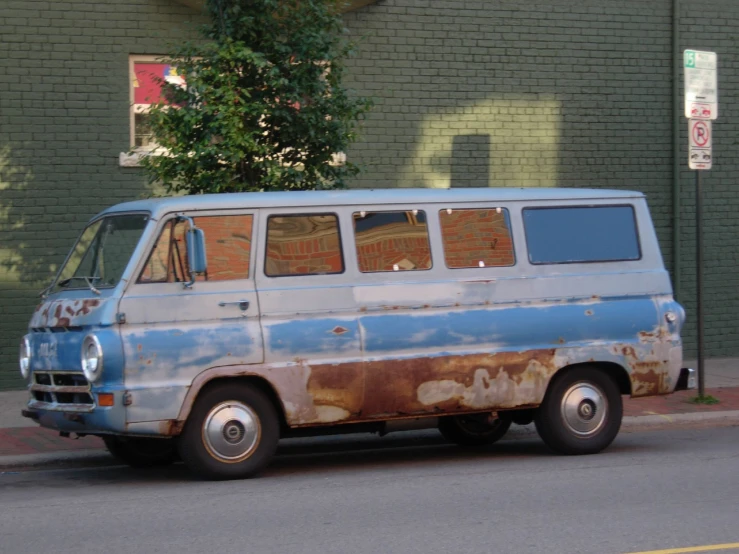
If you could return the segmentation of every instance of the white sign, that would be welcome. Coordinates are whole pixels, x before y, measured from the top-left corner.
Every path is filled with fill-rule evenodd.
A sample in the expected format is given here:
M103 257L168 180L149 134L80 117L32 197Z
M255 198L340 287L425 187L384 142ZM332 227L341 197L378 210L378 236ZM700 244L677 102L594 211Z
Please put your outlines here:
M709 170L712 166L712 125L710 120L689 120L689 135L690 139L689 156L689 168L695 170Z
M689 119L716 120L718 113L717 57L715 52L684 50L685 116Z

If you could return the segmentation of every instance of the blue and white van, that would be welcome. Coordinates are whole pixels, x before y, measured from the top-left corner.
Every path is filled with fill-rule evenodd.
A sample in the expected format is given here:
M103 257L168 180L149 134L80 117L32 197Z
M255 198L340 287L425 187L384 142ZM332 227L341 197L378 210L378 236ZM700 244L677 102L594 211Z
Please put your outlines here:
M386 432L406 428L437 427L448 440L467 446L487 445L501 438L512 424L535 423L540 436L552 449L567 454L595 453L607 447L618 434L622 417L622 394L635 397L666 394L695 386L694 371L682 366L681 328L686 315L673 296L644 195L623 190L529 189L372 190L221 194L136 201L111 207L90 220L38 307L21 345L20 368L31 395L23 414L63 434L100 435L113 455L134 466L163 465L180 458L198 474L210 478L250 477L268 464L280 438L340 432Z

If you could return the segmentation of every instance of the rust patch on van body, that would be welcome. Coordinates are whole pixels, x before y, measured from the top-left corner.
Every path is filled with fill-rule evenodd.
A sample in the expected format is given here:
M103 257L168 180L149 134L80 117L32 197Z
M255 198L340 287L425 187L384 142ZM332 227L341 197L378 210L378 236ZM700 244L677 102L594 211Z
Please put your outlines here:
M542 401L549 381L558 368L555 362L556 349L533 351L377 360L372 361L308 366L302 364L299 371L305 372L306 384L303 394L295 388L295 367L285 373L278 371L270 372L281 397L291 399L285 404L288 423L292 425L307 425L325 423L351 422L383 418L394 418L415 415L478 411L536 405Z
M361 361L334 365L319 365L310 367L306 389L314 409L317 421L339 421L361 417L363 400L364 384L364 375Z
M668 329L659 326L652 331L643 331L638 333L639 344L624 346L617 352L622 356L626 366L629 370L633 397L669 394L673 390L676 383L671 378L671 373L676 373L674 365L682 360L682 347L678 337L672 336Z
M31 327L68 327L75 324L75 319L90 315L101 305L101 301L97 299L70 300L66 299L62 300L48 301L37 306L31 321Z
M500 408L509 408L538 403L543 399L547 384L557 368L555 362L556 349L511 352L374 361L368 363L366 378L364 410L365 417L377 418L395 415L430 414Z

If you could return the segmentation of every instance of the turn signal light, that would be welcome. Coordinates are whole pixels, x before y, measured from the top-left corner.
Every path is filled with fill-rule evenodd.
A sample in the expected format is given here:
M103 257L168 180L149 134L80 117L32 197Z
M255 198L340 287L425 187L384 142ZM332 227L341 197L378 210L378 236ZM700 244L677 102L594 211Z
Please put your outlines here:
M98 395L98 406L105 407L110 407L114 405L114 395L110 393L102 393Z

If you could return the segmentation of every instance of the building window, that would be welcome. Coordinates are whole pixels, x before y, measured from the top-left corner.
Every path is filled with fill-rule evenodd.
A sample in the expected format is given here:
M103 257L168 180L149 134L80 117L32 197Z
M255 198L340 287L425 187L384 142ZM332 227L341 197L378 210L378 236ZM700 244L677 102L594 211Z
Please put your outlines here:
M515 261L509 219L507 210L499 208L486 208L482 209L446 209L439 212L446 265L453 269L480 267L501 267L514 265Z
M344 273L344 264L337 216L332 214L273 216L268 218L265 269L266 276L274 277L304 275L322 275Z
M206 274L196 276L196 281L221 281L245 279L249 278L253 215L235 215L233 216L210 216L194 218L195 225L203 230L206 244L207 266ZM140 283L189 282L187 252L185 241L185 233L189 225L185 220L171 220L165 226L139 278Z
M633 206L580 206L578 207L532 208L524 209L523 215L529 258L532 264L553 264L621 261L639 260L641 256L638 233Z
M185 82L183 77L179 74L176 66L169 63L163 63L160 58L152 56L131 56L129 61L130 73L130 95L131 103L130 114L131 136L131 148L145 150L154 150L157 145L153 143L151 135L149 114L151 105L165 100L162 94L162 86L164 82L170 83L180 86L184 86Z
M362 273L376 272L426 270L431 268L431 254L425 212L417 210L385 212L357 212L353 214L355 236L359 268Z

